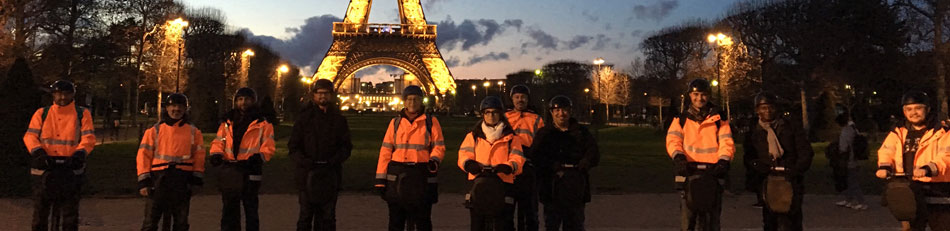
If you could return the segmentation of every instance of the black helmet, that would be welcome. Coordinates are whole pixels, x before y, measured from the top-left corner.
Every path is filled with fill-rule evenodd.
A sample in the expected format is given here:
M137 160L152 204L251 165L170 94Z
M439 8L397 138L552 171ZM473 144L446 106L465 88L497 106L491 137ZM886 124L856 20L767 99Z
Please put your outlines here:
M415 85L411 85L403 89L402 98L404 100L410 95L416 95L420 97L425 97L425 91L420 87Z
M901 102L901 106L904 106L912 104L923 104L928 106L929 108L930 104L930 100L928 95L924 92L914 90L916 91L910 91L905 93L902 97Z
M242 96L247 97L254 99L254 102L257 102L257 97L256 93L253 89L246 87L244 87L237 90L234 95L234 100L238 99L237 98Z
M511 88L510 92L510 96L512 96L515 94L521 93L522 94L530 95L530 90L527 86L522 84L518 84Z
M552 98L549 103L549 109L562 108L572 108L573 104L571 100L567 96L561 95L559 95Z
M700 78L692 80L688 83L687 90L687 94L691 93L692 92L700 92L711 93L711 86L710 82L705 79Z
M175 93L168 95L168 96L164 102L166 105L170 105L175 104L182 105L187 108L189 106L189 102L187 96L183 94L179 93Z
M331 80L325 79L319 79L311 85L311 92L314 93L319 89L326 89L330 91L332 94L334 91L334 85Z
M75 93L75 85L71 82L67 80L57 80L50 86L51 90L51 92L64 92Z
M754 104L757 108L759 105L766 104L775 105L777 104L777 100L776 96L769 93L762 92L762 93L757 94L754 99Z
M504 109L504 105L501 99L495 96L489 96L485 98L481 101L480 107L480 111L484 111L487 109L493 109L502 110Z

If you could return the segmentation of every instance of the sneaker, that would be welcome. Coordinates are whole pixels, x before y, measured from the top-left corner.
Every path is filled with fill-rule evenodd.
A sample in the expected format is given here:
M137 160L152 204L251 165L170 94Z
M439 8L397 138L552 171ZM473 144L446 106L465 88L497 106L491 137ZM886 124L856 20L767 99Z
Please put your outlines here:
M839 201L834 204L841 207L849 207L850 202L846 200L841 200L843 201Z
M850 205L848 207L855 210L866 210L868 209L868 205L861 203L858 203Z

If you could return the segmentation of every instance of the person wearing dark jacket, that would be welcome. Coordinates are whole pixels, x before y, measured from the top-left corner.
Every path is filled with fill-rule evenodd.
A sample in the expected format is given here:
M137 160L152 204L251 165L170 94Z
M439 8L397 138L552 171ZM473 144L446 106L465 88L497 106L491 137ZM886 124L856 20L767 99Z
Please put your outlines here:
M775 212L778 203L769 204L770 200L766 199L766 204L762 209L764 230L803 230L802 223L802 203L804 191L803 176L810 167L814 153L801 125L793 123L787 119L778 117L777 105L775 96L767 93L761 93L755 97L755 110L758 116L758 121L746 136L744 146L744 163L747 168L765 177L760 178L761 181L776 180L767 178L776 177L783 177L791 186L791 203L787 212ZM778 192L781 190L762 190L764 196L776 198L787 192ZM761 185L776 185L761 182L757 182Z
M540 129L536 135L532 149L528 156L536 160L538 168L538 179L540 183L539 197L544 206L544 218L545 226L548 231L565 230L584 230L584 206L591 201L591 194L589 180L589 170L598 165L600 158L598 147L595 139L585 126L581 126L571 115L572 101L565 96L557 96L551 99L549 106L553 122Z
M299 204L300 208L297 231L326 230L336 230L335 208L342 179L342 165L349 158L352 148L351 138L347 120L340 112L336 103L333 85L329 80L320 79L311 86L312 100L300 113L294 125L290 139L288 143L289 155L296 164L295 179L296 185L299 192Z

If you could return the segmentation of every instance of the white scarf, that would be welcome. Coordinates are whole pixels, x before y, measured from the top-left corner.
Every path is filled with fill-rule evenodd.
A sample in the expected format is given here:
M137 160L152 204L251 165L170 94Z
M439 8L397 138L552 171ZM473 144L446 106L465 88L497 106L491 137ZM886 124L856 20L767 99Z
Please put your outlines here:
M486 137L486 140L491 143L501 138L505 127L504 123L500 122L496 125L492 127L483 122L481 126L482 130Z
M774 124L774 121L770 123L771 122L766 122L759 120L759 124L767 133L767 137L769 149L769 152L773 159L777 159L781 157L784 153L784 151L775 132L771 126Z

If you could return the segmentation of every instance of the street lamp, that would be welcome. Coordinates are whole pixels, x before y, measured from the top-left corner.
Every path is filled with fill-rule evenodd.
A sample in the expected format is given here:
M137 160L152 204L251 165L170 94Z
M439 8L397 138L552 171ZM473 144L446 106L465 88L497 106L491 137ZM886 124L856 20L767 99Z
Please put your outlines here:
M483 88L484 86L486 97L488 94L488 89L490 86L491 85L489 81L485 81L483 84Z
M180 93L180 86L181 68L182 62L181 64L183 45L183 38L182 34L184 30L184 27L187 27L189 23L181 18L178 18L169 22L174 29L179 32L178 45L178 51L176 76L176 93Z
M717 76L715 81L713 81L713 86L718 86L718 83L721 78L722 73L721 69L722 55L724 48L733 44L732 38L722 33L715 34L709 34L707 37L708 42L712 43L716 43L717 55L717 61L716 66L717 72ZM724 101L727 109L727 115L732 113L731 112L728 99L723 99L722 91L722 87L717 87L717 93L722 101Z
M472 84L471 87L473 93L473 97L477 96L476 95L476 90L477 86L474 84Z
M590 102L590 90L589 88L585 88L584 90L585 94L585 98L588 109L587 111L589 115L589 119L592 123L592 113Z
M281 80L281 75L286 73L289 72L289 67L285 64L280 66L275 70L277 71L276 75L277 79L275 86L274 97L274 101L280 105L281 105L282 101L279 97L280 87L281 83L280 78ZM280 108L279 105L278 108Z

